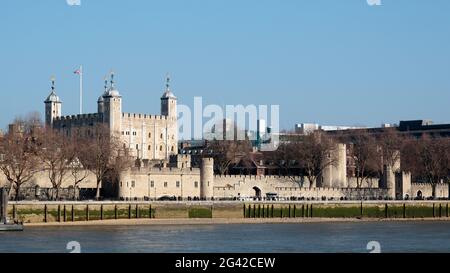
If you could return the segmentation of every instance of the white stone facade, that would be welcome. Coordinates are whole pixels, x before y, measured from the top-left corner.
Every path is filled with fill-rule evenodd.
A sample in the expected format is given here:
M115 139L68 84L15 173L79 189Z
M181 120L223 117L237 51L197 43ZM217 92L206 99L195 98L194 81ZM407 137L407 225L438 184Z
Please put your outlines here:
M177 99L170 90L168 85L161 99L161 115L126 113L122 112L122 97L114 85L114 81L112 76L110 87L105 86L105 90L98 100L98 113L66 116L62 116L62 103L52 87L52 92L45 102L45 115L46 125L56 129L69 136L75 134L88 136L94 133L95 124L103 124L110 128L111 133L119 136L125 147L129 150L130 154L140 159L157 160L168 160L171 155L177 154L178 150L177 104Z

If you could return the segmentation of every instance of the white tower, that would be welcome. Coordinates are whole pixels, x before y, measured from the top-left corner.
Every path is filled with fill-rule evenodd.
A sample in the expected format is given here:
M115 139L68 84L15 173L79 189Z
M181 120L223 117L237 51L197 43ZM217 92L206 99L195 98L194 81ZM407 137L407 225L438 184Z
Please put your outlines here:
M45 122L46 126L52 127L54 119L58 117L61 117L62 103L60 99L56 94L55 89L55 79L53 76L51 79L52 84L51 88L51 92L50 94L44 102L45 106Z

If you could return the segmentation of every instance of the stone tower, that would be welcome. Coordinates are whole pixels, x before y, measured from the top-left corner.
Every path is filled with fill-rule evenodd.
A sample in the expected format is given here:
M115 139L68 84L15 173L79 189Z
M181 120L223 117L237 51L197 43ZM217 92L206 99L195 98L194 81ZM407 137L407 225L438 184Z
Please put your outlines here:
M397 199L397 189L398 191L396 177L401 173L401 165L400 152L397 150L393 156L393 162L389 163L390 162L385 162L383 169L383 173L380 185L380 188L386 189L387 197L393 200ZM409 190L407 184L404 184L405 190Z
M381 188L385 189L387 193L387 197L392 200L396 200L396 173L394 172L392 167L387 164L383 166L383 174L381 182Z
M101 96L100 96L97 102L98 104L98 113L100 114L104 113L104 99L103 95Z
M116 89L114 79L114 73L111 73L111 79L110 83L111 85L107 92L103 95L104 100L103 104L104 116L104 121L108 126L110 128L110 132L114 134L120 134L121 130L122 118L122 98L118 90Z
M336 144L335 148L330 152L330 156L329 160L335 161L326 167L323 171L321 179L318 184L318 187L333 188L348 188L347 175L347 158L346 144Z
M167 75L166 82L166 89L162 97L161 98L161 115L165 116L169 116L167 117L172 120L177 118L177 99L171 91L170 88L170 79Z
M346 144L337 144L336 152L337 154L337 160L338 158L337 164L333 167L336 175L333 175L333 186L335 187L342 188L346 188L348 187L347 176L347 148Z
M51 92L50 94L44 102L45 104L45 120L46 126L52 127L54 119L58 117L61 117L62 103L60 99L56 94L55 89L55 79L53 76L51 80L52 82Z
M202 161L200 171L200 198L208 200L211 200L214 196L214 191L213 193L214 185L214 159L212 158L203 158Z

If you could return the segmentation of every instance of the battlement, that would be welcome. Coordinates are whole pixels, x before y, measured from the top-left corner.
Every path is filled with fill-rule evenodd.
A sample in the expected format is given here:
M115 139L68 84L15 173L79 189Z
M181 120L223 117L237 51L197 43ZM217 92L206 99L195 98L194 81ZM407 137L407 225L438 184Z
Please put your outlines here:
M154 175L181 175L179 174L187 175L185 174L192 175L199 175L200 173L200 169L198 168L184 168L168 167L164 168L150 167L135 167L131 169L130 174L144 174L149 175L153 174Z
M208 164L214 164L214 159L212 158L203 158L202 160L205 165L205 163Z
M122 113L122 117L124 118L140 120L167 120L168 118L167 116L161 115L151 115L147 114L131 113Z
M436 185L436 187L448 187L448 184L446 183L442 183L442 182L434 184L433 183L423 182L412 182L411 185L414 186L420 187L418 186L427 187L433 187L431 186Z
M218 174L220 175L214 175L215 178L238 178L250 180L254 180L273 179L292 179L296 180L298 179L302 179L302 177L300 176L277 176L271 175L267 176L255 175L222 175Z
M101 114L95 113L89 113L91 114L72 115L57 117L53 120L56 121L94 121L101 117Z

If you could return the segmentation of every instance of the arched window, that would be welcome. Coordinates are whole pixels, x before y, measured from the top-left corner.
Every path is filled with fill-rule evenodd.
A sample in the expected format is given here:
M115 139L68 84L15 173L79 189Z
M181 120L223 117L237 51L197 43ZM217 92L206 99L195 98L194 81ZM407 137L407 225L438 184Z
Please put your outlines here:
M150 134L149 132L148 137L151 138L151 133Z
M160 149L161 152L163 150L163 146L161 144Z
M151 145L148 145L148 149L150 152L151 148Z

